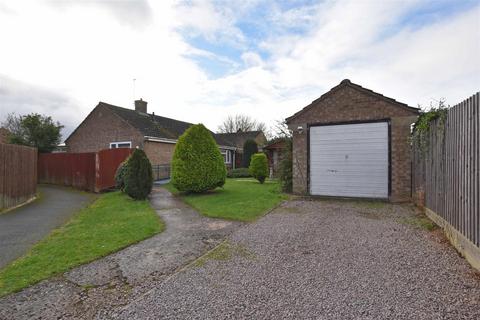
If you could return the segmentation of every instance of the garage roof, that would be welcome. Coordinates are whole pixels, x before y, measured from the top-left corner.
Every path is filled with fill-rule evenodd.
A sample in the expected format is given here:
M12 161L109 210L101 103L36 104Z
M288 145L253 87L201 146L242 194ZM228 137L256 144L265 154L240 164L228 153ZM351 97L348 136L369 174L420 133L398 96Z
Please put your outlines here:
M313 101L307 106L290 117L286 118L286 122L289 122L301 114L305 112L322 100L326 98L338 90L344 87L349 87L364 93L370 95L388 102L394 105L408 110L417 115L420 110L419 108L411 107L404 103L395 100L395 99L387 97L381 94L369 89L363 87L357 84L353 83L348 79L345 79L340 82L340 84L334 87L330 90L322 95L320 97Z

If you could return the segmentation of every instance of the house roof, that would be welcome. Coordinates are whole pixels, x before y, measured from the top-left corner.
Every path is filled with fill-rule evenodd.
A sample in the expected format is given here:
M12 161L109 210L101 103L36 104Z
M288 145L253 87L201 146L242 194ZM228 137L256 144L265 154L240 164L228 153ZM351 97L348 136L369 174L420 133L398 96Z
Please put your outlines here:
M147 137L172 140L177 140L189 127L193 125L192 123L182 121L152 114L143 113L135 110L117 106L100 101L97 107L103 106L111 111L134 128L138 130L143 136ZM222 135L219 137L214 133L210 131L218 144L221 146L230 147L236 147L235 140L233 137L227 138ZM67 141L75 132L79 128L77 127L66 140Z
M277 149L281 149L285 148L286 144L286 142L284 138L280 138L282 139L279 139L270 143L264 147L263 148L263 149L272 150Z
M230 145L235 146L239 148L243 148L245 141L251 139L251 140L255 140L256 139L258 135L264 133L261 131L244 131L246 132L239 131L241 132L229 133L218 133L214 135L214 137L218 144L223 145Z
M139 112L134 110L116 106L102 102L98 104L106 107L132 126L138 130L145 136L169 139L177 139L193 124L186 122L151 114Z
M365 88L357 84L353 83L348 79L345 79L340 82L340 84L334 87L325 93L298 112L291 116L286 119L287 123L289 122L301 114L302 114L314 106L319 102L326 98L338 90L345 87L349 87L359 91L366 94L370 95L383 100L392 104L399 107L404 108L414 113L418 113L420 110L419 108L411 107L406 104L385 96L372 90Z

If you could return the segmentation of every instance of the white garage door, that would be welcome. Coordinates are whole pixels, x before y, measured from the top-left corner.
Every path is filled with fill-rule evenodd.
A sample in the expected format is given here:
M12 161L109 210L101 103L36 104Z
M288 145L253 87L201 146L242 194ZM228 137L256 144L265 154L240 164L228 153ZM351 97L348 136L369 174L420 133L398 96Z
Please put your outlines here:
M310 127L310 194L315 195L355 197L382 198L388 198L388 181L389 177L388 158L388 122L368 123L319 126Z

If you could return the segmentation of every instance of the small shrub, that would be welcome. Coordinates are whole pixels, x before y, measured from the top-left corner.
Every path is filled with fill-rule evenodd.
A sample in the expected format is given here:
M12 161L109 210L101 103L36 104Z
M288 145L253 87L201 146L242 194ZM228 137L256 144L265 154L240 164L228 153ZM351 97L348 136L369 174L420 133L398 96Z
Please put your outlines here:
M180 191L200 193L220 187L225 184L226 174L226 168L224 163L224 159L214 139L211 134L201 123L190 127L178 140L175 149L172 161L172 185Z
M139 200L145 199L151 191L152 187L153 181L152 167L150 162L144 151L139 149L135 149L129 159L127 163L124 179L124 190L128 195L134 199Z
M288 192L288 193L292 192L292 168L293 164L292 157L292 139L285 139L285 149L283 150L282 159L280 163L279 172L279 179L281 183L281 187L283 192Z
M264 183L265 180L268 175L268 163L266 155L263 153L257 153L252 156L249 168L249 171L253 177L259 181L260 183Z
M248 168L235 168L237 169L232 169L228 171L227 176L229 178L245 178L253 176L250 173Z
M252 155L258 153L258 148L257 144L254 140L248 139L250 140L246 140L243 146L243 152L242 165L245 169L249 167Z
M119 190L123 191L125 186L125 174L126 174L128 158L120 164L117 169L115 175L114 180L115 178L115 187Z

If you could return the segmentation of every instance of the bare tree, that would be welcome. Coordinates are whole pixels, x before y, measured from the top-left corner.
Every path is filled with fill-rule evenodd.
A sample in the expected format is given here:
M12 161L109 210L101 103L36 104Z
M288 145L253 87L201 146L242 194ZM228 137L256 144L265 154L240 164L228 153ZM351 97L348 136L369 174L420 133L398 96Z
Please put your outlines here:
M291 138L292 136L292 132L288 127L285 120L277 120L275 124L272 129L273 133L273 138Z
M228 116L218 128L218 133L233 133L241 131L243 132L250 131L260 131L267 132L267 127L264 122L259 122L246 115L238 114L234 116Z

